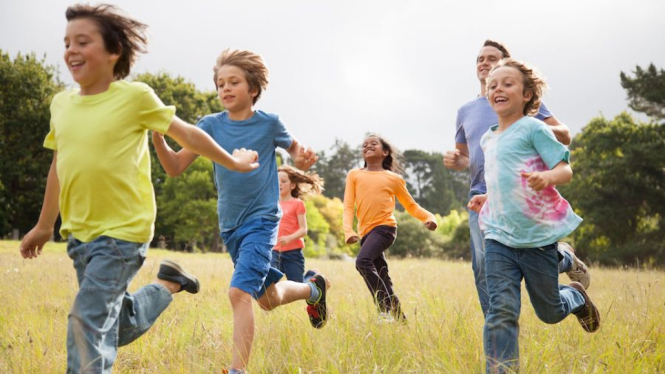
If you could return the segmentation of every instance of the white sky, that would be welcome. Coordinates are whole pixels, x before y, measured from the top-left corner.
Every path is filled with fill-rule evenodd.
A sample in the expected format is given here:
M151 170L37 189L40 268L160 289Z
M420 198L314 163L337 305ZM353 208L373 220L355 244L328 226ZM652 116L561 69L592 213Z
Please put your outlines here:
M133 17L149 25L151 40L148 54L141 57L133 73L164 71L184 77L202 90L213 90L212 67L218 54L227 47L253 50L263 55L270 70L270 86L257 105L258 109L280 114L290 131L302 142L319 150L328 149L337 137L357 146L368 131L381 133L402 149L418 149L441 152L454 146L456 109L479 93L479 84L475 75L475 58L484 40L490 38L504 42L515 58L525 60L540 69L551 85L545 101L558 119L567 124L575 134L598 114L611 118L627 108L625 91L620 86L619 71L632 72L636 65L645 66L652 62L659 68L665 68L665 1L568 0L548 1L515 0L504 2L485 0L448 2L440 1L289 0L279 1L130 0L110 2L118 5ZM74 2L58 0L0 0L0 49L11 54L33 52L60 67L60 79L69 84L73 82L62 61L66 7Z

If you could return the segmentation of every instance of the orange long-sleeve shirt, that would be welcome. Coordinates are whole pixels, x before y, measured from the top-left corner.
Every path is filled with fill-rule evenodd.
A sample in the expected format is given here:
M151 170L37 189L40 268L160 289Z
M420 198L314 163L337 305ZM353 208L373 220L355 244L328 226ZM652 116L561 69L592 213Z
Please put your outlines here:
M393 213L395 208L395 197L402 204L408 213L423 222L430 221L435 221L434 215L421 207L416 203L406 188L406 181L397 174L387 170L381 171L369 171L362 169L353 169L347 175L344 199L344 207L343 224L346 240L355 235L362 237L379 225L397 226L396 220ZM356 234L353 228L354 207L358 207L356 213L358 220L358 231L360 235Z

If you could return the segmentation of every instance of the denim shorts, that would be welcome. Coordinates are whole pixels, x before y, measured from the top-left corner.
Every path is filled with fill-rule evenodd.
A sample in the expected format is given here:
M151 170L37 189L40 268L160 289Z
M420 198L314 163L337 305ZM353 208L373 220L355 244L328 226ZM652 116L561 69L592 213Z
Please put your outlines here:
M235 270L232 277L230 286L237 288L251 295L256 299L260 298L265 292L267 287L280 280L285 275L271 266L272 249L276 243L278 232L278 221L273 221L263 218L255 218L247 221L234 230L223 232L221 236L234 264Z

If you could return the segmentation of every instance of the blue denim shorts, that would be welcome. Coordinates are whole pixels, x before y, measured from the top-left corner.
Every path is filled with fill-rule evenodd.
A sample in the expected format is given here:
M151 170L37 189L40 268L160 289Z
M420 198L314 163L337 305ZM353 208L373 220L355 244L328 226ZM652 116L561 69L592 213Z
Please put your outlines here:
M260 298L265 292L267 287L280 280L285 275L280 271L271 267L272 249L276 243L278 232L278 222L262 218L255 218L247 221L234 230L223 232L221 236L234 264L235 270L232 277L230 286L246 292L256 299Z

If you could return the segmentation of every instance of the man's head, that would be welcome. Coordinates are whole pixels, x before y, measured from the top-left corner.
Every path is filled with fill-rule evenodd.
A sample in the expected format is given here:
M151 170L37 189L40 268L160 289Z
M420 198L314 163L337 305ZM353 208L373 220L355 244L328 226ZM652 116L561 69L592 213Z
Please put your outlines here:
M484 43L476 59L477 67L477 76L480 81L484 83L484 82L492 68L502 59L511 57L510 53L502 43L489 39L487 39Z

